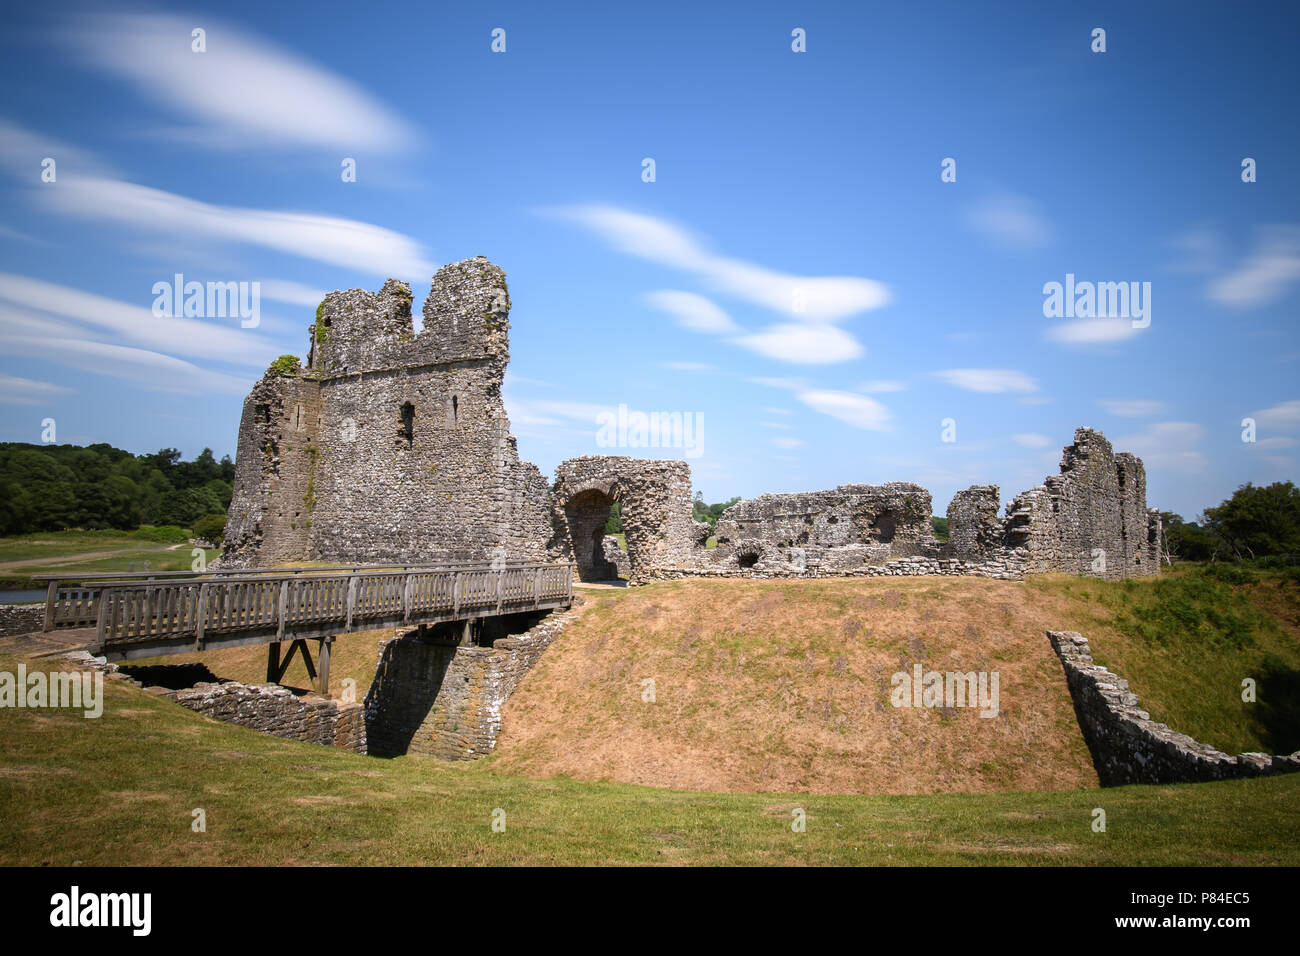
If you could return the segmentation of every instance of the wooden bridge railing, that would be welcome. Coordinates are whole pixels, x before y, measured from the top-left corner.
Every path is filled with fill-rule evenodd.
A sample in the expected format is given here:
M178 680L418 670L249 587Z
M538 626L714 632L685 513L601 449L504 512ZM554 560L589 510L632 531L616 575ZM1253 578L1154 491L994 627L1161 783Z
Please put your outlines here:
M485 567L481 562L447 562L434 565L357 564L291 568L271 568L195 571L110 572L70 579L67 575L34 575L33 579L47 582L46 602L43 631L97 626L99 618L99 595L106 587L119 586L155 587L162 583L178 583L272 577L276 578L352 574L375 570L394 572L476 570ZM534 567L536 562L506 562L504 568Z
M486 566L333 574L258 576L114 583L101 587L95 597L97 637L96 652L128 644L184 641L199 649L216 636L246 634L255 642L281 640L310 631L364 629L368 626L481 617L558 606L572 602L573 568L568 564L522 563L496 568Z

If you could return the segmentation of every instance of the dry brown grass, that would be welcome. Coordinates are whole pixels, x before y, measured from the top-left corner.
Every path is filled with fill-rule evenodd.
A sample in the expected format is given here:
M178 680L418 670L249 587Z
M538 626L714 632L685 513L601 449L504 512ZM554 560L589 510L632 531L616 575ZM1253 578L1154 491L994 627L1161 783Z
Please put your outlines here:
M589 596L591 607L550 648L505 707L503 736L492 762L500 771L536 777L559 776L721 792L918 793L1073 789L1097 786L1097 778L1076 722L1062 670L1043 633L1066 625L1063 599L1028 594L1021 584L970 578L906 578L809 581L681 581ZM916 663L928 671L998 671L1000 679L1000 715L986 720L973 709L894 708L889 701L891 675ZM655 703L643 703L643 679L655 681Z

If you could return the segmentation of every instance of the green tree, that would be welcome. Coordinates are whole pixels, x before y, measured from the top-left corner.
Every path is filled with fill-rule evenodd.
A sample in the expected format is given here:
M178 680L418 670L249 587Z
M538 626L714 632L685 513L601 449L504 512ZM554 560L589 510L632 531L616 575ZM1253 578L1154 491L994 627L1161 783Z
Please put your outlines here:
M1300 491L1290 480L1261 487L1248 483L1238 488L1231 497L1218 506L1206 509L1203 522L1206 529L1223 540L1232 554L1240 558L1253 558L1275 555L1300 553Z

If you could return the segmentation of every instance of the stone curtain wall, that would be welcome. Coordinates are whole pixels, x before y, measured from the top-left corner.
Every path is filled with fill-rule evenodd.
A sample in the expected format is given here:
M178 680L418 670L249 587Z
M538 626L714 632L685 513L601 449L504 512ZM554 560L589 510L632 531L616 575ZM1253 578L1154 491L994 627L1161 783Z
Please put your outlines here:
M1088 641L1077 632L1050 631L1046 633L1064 668L1080 727L1092 754L1101 783L1105 786L1145 783L1164 784L1262 776L1300 771L1300 750L1286 757L1250 752L1232 757L1151 719L1148 713L1140 709L1138 697L1129 691L1128 682L1093 662Z
M550 615L523 634L496 639L490 647L463 647L421 640L417 631L380 644L377 674L365 701L367 731L372 753L384 755L415 754L451 760L473 759L492 752L501 728L501 709L524 676L571 618L572 612Z
M684 461L641 459L618 456L586 456L562 462L557 468L551 503L554 532L550 551L555 558L575 561L579 580L610 580L618 570L603 554L604 527L612 502L619 501L627 549L629 579L636 583L656 576L658 568L689 564L698 546L691 507L691 481L689 467Z
M1147 508L1145 471L1142 461L1129 453L1115 454L1109 441L1100 433L1086 427L1075 431L1074 444L1063 449L1060 475L1048 477L1042 486L1020 493L1008 506L1005 521L998 521L998 486L976 486L955 494L949 507L949 539L944 555L967 560L984 561L1001 557L1019 565L1025 573L1064 572L1116 580L1159 573L1160 535L1159 511Z
M45 604L6 605L0 605L0 636L6 636L29 633L42 630L44 622Z
M264 566L295 560L426 563L448 560L541 559L550 535L546 481L536 467L520 460L504 409L500 388L508 361L509 297L503 271L480 256L439 269L425 303L423 330L414 332L409 285L390 278L377 294L357 289L328 294L319 310L307 369L298 377L264 377L245 404L223 563L227 567Z
M717 548L704 554L710 566L718 568L754 569L760 572L782 569L796 575L819 568L833 571L853 569L899 557L934 555L936 548L931 521L931 496L927 490L913 483L899 482L878 486L848 484L829 491L790 494L767 494L735 504L724 513L716 525Z

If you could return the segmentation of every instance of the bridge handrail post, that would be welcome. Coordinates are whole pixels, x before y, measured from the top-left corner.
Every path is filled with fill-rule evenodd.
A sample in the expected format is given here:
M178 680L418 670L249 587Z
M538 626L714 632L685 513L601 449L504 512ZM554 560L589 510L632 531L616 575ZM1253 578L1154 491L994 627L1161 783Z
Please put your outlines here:
M109 591L101 590L97 616L96 633L96 641L91 651L97 656L102 653L106 640L106 629L108 625L108 619Z
M201 651L204 647L204 638L205 632L209 584L200 584L198 593L196 615L196 634L194 650Z
M453 572L453 614L458 614L460 608L461 586L463 572L457 571Z
M349 576L346 606L346 631L352 631L352 621L355 605L357 584L358 578L354 575Z
M51 579L47 585L46 605L44 615L42 630L46 632L50 631L54 629L55 608L57 600L58 579Z
M277 641L283 640L285 627L288 595L289 579L285 578L281 583L279 594L277 616Z
M411 612L411 594L414 576L408 572L404 577L403 600L403 619L404 623L409 623Z

